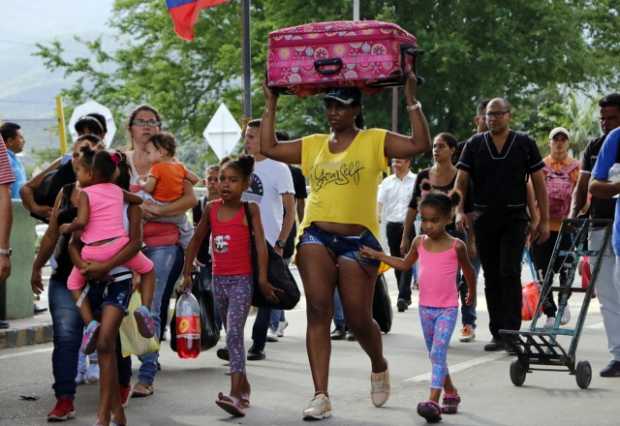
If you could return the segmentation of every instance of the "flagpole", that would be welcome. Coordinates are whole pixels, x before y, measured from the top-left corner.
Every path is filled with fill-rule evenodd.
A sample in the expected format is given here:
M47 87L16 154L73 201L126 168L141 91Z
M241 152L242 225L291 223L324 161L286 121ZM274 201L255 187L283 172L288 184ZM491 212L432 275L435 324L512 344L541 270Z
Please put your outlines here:
M252 117L251 90L251 56L250 33L250 0L242 0L241 5L242 29L242 53L243 75L243 112L244 116L242 120L242 126L243 128Z
M62 96L56 96L56 114L57 122L59 137L59 149L61 154L65 154L67 151L66 130L65 123L64 109L62 100Z

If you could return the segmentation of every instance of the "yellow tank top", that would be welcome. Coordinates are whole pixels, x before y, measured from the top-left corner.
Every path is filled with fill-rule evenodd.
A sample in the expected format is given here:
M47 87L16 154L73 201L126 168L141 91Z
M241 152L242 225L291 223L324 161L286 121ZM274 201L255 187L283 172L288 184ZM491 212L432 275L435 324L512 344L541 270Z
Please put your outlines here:
M365 227L379 240L379 227L377 215L377 197L378 185L387 166L387 159L384 153L384 145L387 131L382 129L370 129L360 131L346 150L339 153L331 153L329 149L329 135L320 133L302 138L302 159L301 166L303 174L309 179L310 193L307 200L304 218L300 228L300 233L312 223L318 221L361 225Z

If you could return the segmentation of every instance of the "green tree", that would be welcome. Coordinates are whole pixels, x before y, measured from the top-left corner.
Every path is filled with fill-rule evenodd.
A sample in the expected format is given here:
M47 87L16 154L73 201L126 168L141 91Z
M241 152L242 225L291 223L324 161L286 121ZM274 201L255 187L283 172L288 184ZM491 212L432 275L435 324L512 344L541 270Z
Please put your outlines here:
M483 2L464 1L414 0L388 1L366 0L361 2L362 18L392 20L418 37L419 46L426 51L420 60L419 72L427 81L418 93L434 132L450 131L464 138L472 132L471 120L477 99L504 95L511 100L519 117L529 117L539 108L532 100L544 93L553 93L559 87L571 92L588 87L605 88L617 81L620 40L616 35L620 29L620 20L608 18L620 14L618 2L583 0L499 0ZM111 107L120 123L131 107L143 102L151 103L162 112L167 128L176 133L181 141L180 157L196 167L212 157L204 148L201 133L220 102L225 102L237 118L241 116L241 67L239 1L203 11L197 26L195 40L189 44L175 37L164 2L160 0L116 0L110 25L118 34L121 47L112 52L105 49L101 40L84 40L90 51L89 57L69 60L60 43L39 46L38 54L50 69L63 69L67 75L78 76L76 84L66 90L65 98L74 105L91 97ZM252 4L252 58L254 115L259 116L262 109L261 83L265 72L268 33L278 28L323 20L351 19L351 0L254 0ZM281 101L278 125L295 135L325 130L321 101L317 97L302 99L286 96ZM389 128L391 124L389 109L391 91L385 91L364 104L367 125ZM406 112L401 104L399 122L401 131L409 131ZM527 120L515 126L528 130Z

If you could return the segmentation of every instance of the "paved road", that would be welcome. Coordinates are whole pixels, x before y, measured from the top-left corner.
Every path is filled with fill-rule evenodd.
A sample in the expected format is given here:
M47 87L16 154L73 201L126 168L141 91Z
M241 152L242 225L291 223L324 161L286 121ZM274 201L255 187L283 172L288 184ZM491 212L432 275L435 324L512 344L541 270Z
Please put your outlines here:
M463 398L460 415L443 417L443 425L620 425L620 419L620 379L601 379L597 373L607 362L606 344L597 302L592 305L578 354L580 359L590 360L595 374L590 389L584 391L577 387L574 377L564 373L536 372L527 376L525 385L521 388L514 387L508 377L508 368L511 358L504 354L490 354L482 352L482 346L490 337L486 328L488 321L483 296L480 292L480 325L476 342L464 344L454 337L449 354L449 361L455 382ZM226 365L216 358L213 350L204 353L196 360L179 360L165 343L161 359L163 370L157 377L156 393L148 399L131 400L127 413L130 425L181 426L223 424L268 425L289 425L302 424L301 413L313 392L305 350L305 311L301 308L287 314L290 325L280 342L271 344L267 348L268 360L248 363L249 378L253 387L252 408L245 419L232 420L213 404L218 391L227 391L229 384ZM396 315L393 331L384 337L385 352L390 364L393 394L385 408L373 408L369 398L369 362L357 344L350 342L335 342L333 346L330 390L335 414L325 425L381 425L426 424L415 413L415 405L427 396L430 365L426 355L416 308ZM0 351L0 425L45 425L45 415L54 403L51 387L51 345L41 345L17 350ZM77 402L78 418L69 424L75 425L93 425L96 410L97 386L85 385L78 388ZM38 401L20 401L22 394L39 396ZM571 302L575 307L581 301L576 295ZM388 273L392 289L394 284L392 274Z

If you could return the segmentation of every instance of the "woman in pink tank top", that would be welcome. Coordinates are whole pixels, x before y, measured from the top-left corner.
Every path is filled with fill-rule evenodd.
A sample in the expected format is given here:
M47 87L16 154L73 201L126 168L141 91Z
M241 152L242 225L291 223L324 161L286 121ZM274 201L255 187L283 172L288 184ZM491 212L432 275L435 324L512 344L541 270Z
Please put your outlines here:
M430 192L419 204L422 221L422 234L414 240L405 258L392 257L366 247L361 250L366 257L380 260L400 270L409 270L416 261L418 262L419 302L419 310L424 337L432 365L432 379L429 399L418 404L417 410L419 415L434 423L441 419L441 414L456 414L461 399L448 372L447 361L447 350L456 323L458 311L458 293L456 277L460 266L463 272L468 288L466 305L472 304L475 296L476 286L475 272L468 255L466 245L460 240L449 235L446 231L446 226L452 222L454 208L460 201L459 193L454 193L450 196L440 192ZM444 393L442 405L438 403L443 389Z

